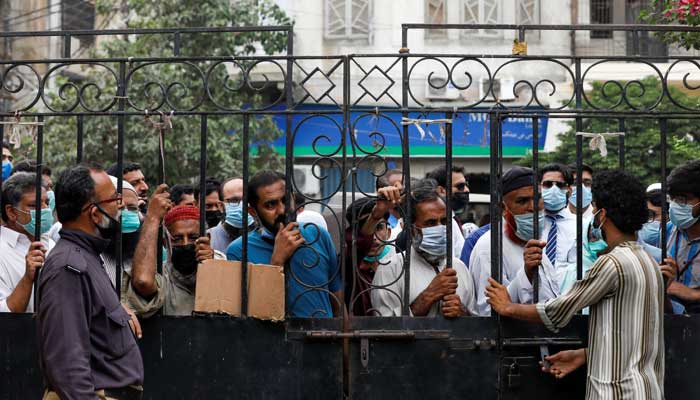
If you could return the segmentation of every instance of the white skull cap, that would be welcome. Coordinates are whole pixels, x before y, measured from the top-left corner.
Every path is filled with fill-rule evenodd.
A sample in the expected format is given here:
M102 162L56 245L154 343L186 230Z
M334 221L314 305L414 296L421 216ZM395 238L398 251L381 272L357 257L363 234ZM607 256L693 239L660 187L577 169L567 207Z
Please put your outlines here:
M659 182L655 183L654 183L648 186L646 190L647 193L654 190L661 190L662 188L662 187L661 183L657 183Z
M135 194L136 192L133 186L128 182L124 180L123 179L122 184L123 189L127 189L133 191ZM113 176L109 175L109 177L115 187L116 189L118 185L118 178L117 178Z

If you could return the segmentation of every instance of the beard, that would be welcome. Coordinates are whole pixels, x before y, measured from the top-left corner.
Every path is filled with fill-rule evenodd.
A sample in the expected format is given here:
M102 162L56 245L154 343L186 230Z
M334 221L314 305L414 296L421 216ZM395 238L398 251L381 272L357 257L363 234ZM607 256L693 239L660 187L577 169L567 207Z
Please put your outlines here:
M122 233L122 261L129 260L133 259L140 235L140 230L130 233ZM110 242L110 244L104 253L114 259L118 258L117 257L117 253L116 238Z
M261 225L271 233L275 235L278 233L279 229L279 224L285 224L285 215L283 214L281 215L280 215L270 224L266 221L261 218L259 218ZM260 215L259 212L258 215Z

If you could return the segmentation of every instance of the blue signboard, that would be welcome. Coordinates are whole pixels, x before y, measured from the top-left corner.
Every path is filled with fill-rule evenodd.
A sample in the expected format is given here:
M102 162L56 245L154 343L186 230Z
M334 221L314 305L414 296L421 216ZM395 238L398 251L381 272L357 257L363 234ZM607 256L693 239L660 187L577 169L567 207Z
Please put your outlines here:
M371 108L364 112L356 111L350 112L350 134L346 138L348 155L352 156L353 151L359 156L370 154L385 156L400 157L402 153L402 113L382 113L377 116ZM325 155L339 156L343 154L339 150L342 136L343 116L341 112L336 114L293 114L292 123L295 157ZM453 155L457 157L474 156L489 156L489 130L488 111L473 113L459 113L452 121ZM442 124L419 124L420 128L413 124L408 124L408 146L410 156L429 157L445 156L445 123ZM532 148L533 128L532 118L511 118L505 120L502 127L503 141L503 156L525 156ZM286 135L286 115L276 115L273 117L283 135L272 143L280 154L284 154ZM540 150L544 147L548 122L547 118L539 118L538 141ZM445 115L441 113L409 113L409 119L436 120L444 119ZM326 106L307 105L296 109L304 111L330 111Z

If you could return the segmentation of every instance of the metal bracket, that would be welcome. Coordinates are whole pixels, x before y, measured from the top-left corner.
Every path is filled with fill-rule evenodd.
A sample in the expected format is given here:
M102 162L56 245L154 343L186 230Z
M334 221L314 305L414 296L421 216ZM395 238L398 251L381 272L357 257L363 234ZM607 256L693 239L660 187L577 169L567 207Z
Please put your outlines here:
M369 358L369 339L367 338L362 338L360 342L360 358L362 367L366 369L368 368Z

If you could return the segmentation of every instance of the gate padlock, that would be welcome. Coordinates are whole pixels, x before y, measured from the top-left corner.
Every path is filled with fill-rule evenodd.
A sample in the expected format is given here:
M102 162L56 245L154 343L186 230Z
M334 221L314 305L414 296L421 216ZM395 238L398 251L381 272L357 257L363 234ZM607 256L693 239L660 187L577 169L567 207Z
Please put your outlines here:
M515 388L520 386L521 382L520 367L516 360L509 366L509 370L507 375L508 383L508 388Z

